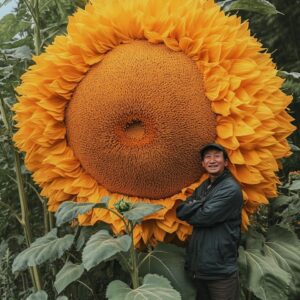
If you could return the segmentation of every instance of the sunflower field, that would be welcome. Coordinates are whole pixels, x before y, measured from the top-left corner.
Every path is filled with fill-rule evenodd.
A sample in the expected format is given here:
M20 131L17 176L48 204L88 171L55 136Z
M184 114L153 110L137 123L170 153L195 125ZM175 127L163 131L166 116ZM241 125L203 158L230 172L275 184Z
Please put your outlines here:
M0 0L0 300L24 299L33 300L146 299L195 300L195 288L184 270L185 247L192 232L191 226L176 217L176 208L207 177L200 168L199 151L206 143L217 142L228 151L230 170L242 186L244 202L242 213L242 234L238 258L242 300L300 300L300 0L294 0L60 0Z

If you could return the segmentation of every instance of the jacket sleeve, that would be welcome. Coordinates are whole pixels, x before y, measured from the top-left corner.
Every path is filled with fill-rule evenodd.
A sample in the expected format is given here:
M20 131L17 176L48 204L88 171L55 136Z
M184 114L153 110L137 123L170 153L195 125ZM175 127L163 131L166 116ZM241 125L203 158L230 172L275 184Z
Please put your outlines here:
M177 207L176 212L177 217L181 220L186 221L196 212L201 205L204 205L196 198L197 196L197 188L190 197L189 197L184 201Z
M195 226L199 226L206 227L214 225L214 224L223 222L231 218L237 212L241 209L243 201L241 189L237 185L220 187L220 189L216 191L212 198L206 201L203 206L195 205L190 208L190 213L186 215L185 221L191 225Z

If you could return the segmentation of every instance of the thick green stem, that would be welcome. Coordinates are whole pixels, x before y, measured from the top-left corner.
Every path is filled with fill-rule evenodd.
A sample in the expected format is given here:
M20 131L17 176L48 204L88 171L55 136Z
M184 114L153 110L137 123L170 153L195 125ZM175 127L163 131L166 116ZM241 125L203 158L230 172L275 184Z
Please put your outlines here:
M23 180L21 172L21 167L19 155L15 149L13 149L14 160L15 166L16 176L19 195L20 201L22 220L22 224L24 228L26 241L28 246L31 244L32 240L31 228L29 222L29 214L27 198L25 194Z
M29 221L29 214L27 198L25 192L24 188L24 184L21 172L21 167L19 155L15 149L13 149L13 151L16 173L17 183L19 195L21 210L22 219L22 223L26 240L28 247L29 247L32 241L32 236L31 229ZM41 285L41 281L39 273L37 267L33 267L32 266L31 271L33 273L34 281L34 285L37 290L41 290L42 289Z
M137 289L139 286L139 275L137 261L136 253L134 245L133 234L133 229L134 227L131 221L130 223L130 227L131 245L130 249L131 267L131 275L132 285L133 289Z
M32 184L28 183L28 184L35 193L39 199L43 207L43 214L44 226L44 230L45 234L49 232L50 230L49 216L47 204L46 199L45 199L41 196L37 190Z
M14 160L16 176L16 180L18 189L20 203L21 211L21 217L20 222L23 227L25 239L28 247L29 247L32 241L32 237L31 228L29 221L29 214L27 198L25 192L23 179L21 171L21 166L20 159L19 155L13 145L12 149ZM5 126L9 134L12 138L12 127L8 119L4 105L4 101L0 98L0 109L3 121ZM41 282L39 274L37 267L30 268L30 272L34 287L38 290L41 290Z
M52 212L48 212L49 220L50 230L52 230L55 226L54 216Z
M21 210L21 223L23 227L25 237L28 247L29 247L32 241L32 236L31 229L29 221L29 215L28 204L24 186L23 178L21 172L21 166L19 154L16 149L12 146L16 175L16 179L17 183L20 202ZM34 31L34 37L35 53L36 55L40 54L41 42L40 22L39 13L39 0L34 0L29 3L29 0L25 0L25 4L26 4L33 18L35 24ZM42 290L41 278L37 267L30 268L30 272L33 283L36 290ZM12 126L9 121L5 110L2 98L0 102L1 113L3 116L4 124L8 131L11 138L13 133Z
M105 208L109 211L113 213L119 217L123 222L125 226L125 230L127 234L131 237L130 256L130 261L129 270L131 278L132 283L132 287L135 289L139 287L139 266L138 268L136 253L134 245L133 232L135 226L134 225L132 221L126 220L122 214L113 210L114 209Z
M41 30L40 25L39 8L39 0L35 0L34 3L34 10L35 16L34 21L35 19L34 36L35 54L38 55L40 54L41 50L41 43L42 45L41 38Z
M252 298L251 292L249 291L247 291L247 300L251 300Z
M49 232L50 231L50 227L48 209L47 203L44 200L43 205L43 210L44 228L45 234Z

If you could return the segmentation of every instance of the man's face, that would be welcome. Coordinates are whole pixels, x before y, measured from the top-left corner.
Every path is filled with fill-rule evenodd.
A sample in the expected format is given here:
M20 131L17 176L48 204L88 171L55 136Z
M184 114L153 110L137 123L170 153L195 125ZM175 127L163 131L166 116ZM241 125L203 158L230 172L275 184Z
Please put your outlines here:
M208 172L209 175L218 176L223 172L225 168L228 164L228 161L224 159L224 156L222 151L214 149L210 149L212 150L207 150L202 161L202 165L204 169Z

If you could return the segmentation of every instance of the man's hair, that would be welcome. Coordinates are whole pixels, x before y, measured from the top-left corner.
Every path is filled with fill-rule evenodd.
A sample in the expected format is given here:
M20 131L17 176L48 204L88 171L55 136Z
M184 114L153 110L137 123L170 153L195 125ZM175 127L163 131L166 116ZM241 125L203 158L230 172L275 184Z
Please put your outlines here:
M226 151L221 145L213 143L214 144L208 144L203 147L200 151L200 157L202 162L204 159L205 154L210 150L217 150L222 152L223 154L224 159L227 160L228 160L228 155Z

